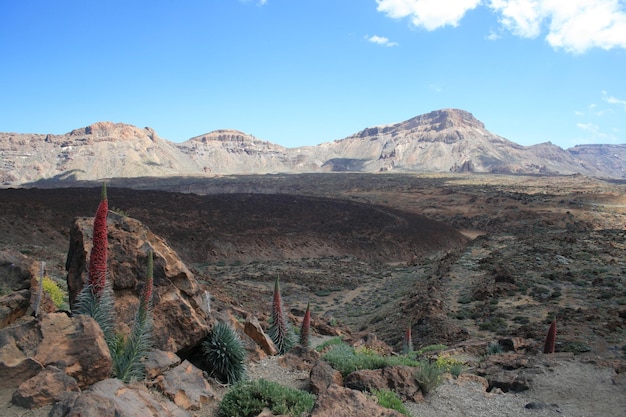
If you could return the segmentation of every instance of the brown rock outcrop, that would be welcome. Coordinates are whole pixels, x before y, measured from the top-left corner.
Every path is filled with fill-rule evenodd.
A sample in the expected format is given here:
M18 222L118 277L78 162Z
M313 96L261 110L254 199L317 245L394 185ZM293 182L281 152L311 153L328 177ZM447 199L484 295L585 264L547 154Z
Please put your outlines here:
M244 330L245 334L251 338L266 354L272 356L276 355L278 351L275 345L268 335L264 332L261 326L256 317L251 316L246 319L244 326Z
M319 394L327 389L332 385L343 386L343 378L340 372L336 370L326 361L320 360L311 368L309 379L310 385L310 389L313 394Z
M17 405L28 409L37 408L50 404L63 398L63 394L67 392L79 392L80 390L77 381L58 368L53 366L48 366L41 372L21 384L12 396L12 402Z
M328 389L322 392L318 397L314 408L311 413L311 417L359 417L363 416L374 417L402 417L403 415L397 411L385 408L372 401L362 392L342 387L335 385L331 385Z
M189 413L179 408L173 403L167 399L159 398L152 394L142 385L127 385L116 379L106 379L99 382L80 394L68 394L61 402L57 403L49 413L49 417L80 417L87 416L110 417L144 417L149 415L163 417L192 417Z
M202 299L205 290L198 284L193 275L172 249L162 239L155 235L139 221L128 217L124 217L110 212L108 219L108 237L109 247L108 270L114 293L118 325L123 332L127 332L137 310L141 291L146 279L147 253L151 250L154 256L154 278L153 313L154 327L153 336L155 347L161 350L177 352L197 345L208 332L207 313L203 310L204 306ZM67 280L71 304L86 282L87 270L87 255L92 247L91 238L93 227L93 218L77 218L70 232L70 245L66 266L68 273Z
M82 388L108 377L111 372L111 358L102 331L95 321L89 317L83 316L68 317L65 313L53 313L44 315L40 320L31 320L20 325L0 330L0 374L4 375L0 380L0 387L16 387L39 372L48 365L54 365L76 380Z
M344 383L346 387L362 391L371 391L375 389L384 389L394 391L405 401L409 401L418 402L424 399L414 375L416 369L406 366L393 366L381 369L356 371L347 376Z
M186 410L196 410L215 398L215 394L211 387L203 376L202 371L186 360L183 363L173 369L166 372L157 378L157 384L160 390L177 405Z

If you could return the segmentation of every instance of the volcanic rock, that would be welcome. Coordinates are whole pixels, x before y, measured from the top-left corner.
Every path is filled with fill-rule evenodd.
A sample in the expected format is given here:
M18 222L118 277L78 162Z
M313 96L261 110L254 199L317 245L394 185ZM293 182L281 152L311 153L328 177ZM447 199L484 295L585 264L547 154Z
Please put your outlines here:
M148 252L152 250L154 258L153 329L154 347L162 350L176 352L190 348L198 344L208 332L207 315L204 309L203 295L205 290L198 284L193 275L172 249L160 238L155 235L138 220L110 213L108 219L108 239L109 245L108 268L109 276L113 287L118 324L125 333L129 331L128 326L133 320L138 307L140 294L147 278L146 268ZM92 247L91 238L93 227L93 218L77 218L70 232L70 245L66 266L68 270L67 280L71 304L86 282L87 272L87 255Z
M362 392L342 387L336 385L332 385L326 390L322 391L318 397L314 408L311 413L311 417L351 417L358 416L381 417L402 417L403 415L397 411L382 407L370 399Z

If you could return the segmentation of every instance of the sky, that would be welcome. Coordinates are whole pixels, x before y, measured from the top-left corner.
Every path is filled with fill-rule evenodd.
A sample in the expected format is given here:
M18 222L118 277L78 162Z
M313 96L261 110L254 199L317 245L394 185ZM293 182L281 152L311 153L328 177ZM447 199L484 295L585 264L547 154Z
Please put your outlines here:
M347 137L367 127L395 123L441 108L459 108L470 112L492 132L525 146L549 141L564 148L589 143L626 143L626 0L112 0L90 1L0 0L0 132L63 134L102 120L153 128L163 138L177 143L217 129L235 129L286 147L314 145Z

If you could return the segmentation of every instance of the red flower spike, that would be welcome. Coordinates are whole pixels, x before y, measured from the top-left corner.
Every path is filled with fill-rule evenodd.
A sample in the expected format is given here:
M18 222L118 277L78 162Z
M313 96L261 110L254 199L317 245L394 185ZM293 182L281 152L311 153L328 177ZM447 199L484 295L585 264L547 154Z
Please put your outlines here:
M301 346L305 348L309 348L310 342L310 324L311 320L310 307L310 303L308 303L304 317L302 323L300 335L300 342Z
M97 209L94 220L93 233L93 245L90 254L88 283L92 286L94 294L98 297L101 295L106 283L108 242L107 237L107 225L108 203L105 184L102 185L102 196L101 201Z
M546 354L550 354L555 352L556 330L556 320L553 320L548 331L544 347L544 353Z
M275 323L281 327L285 325L283 321L284 316L281 296L280 293L279 280L278 277L275 281L275 286L273 296L273 302L272 306L273 310L273 316L277 323Z
M153 252L149 250L148 256L147 279L143 291L142 298L142 302L146 309L148 309L151 307L153 291Z

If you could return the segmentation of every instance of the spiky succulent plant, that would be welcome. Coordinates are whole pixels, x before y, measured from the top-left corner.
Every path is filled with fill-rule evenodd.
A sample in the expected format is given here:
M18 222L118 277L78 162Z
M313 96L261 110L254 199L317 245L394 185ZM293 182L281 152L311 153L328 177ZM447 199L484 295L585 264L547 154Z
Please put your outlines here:
M107 280L107 253L108 249L107 228L108 201L107 197L106 184L102 184L101 199L94 218L93 235L93 242L89 260L87 283L78 295L73 309L75 313L91 316L100 326L110 349L112 348L116 337L114 333L115 312L113 295L110 285Z
M289 351L295 343L294 336L289 324L284 310L280 292L279 279L277 276L275 283L273 298L271 320L269 331L269 335L276 346L279 353L283 354Z
M218 321L202 343L202 350L204 361L210 371L216 379L223 383L232 384L243 380L246 374L246 370L245 363L246 353L241 340L233 328L227 324Z
M153 324L151 315L153 288L153 253L149 250L147 264L147 275L146 282L141 293L139 305L131 331L128 337L118 336L116 339L116 345L111 351L113 366L113 371L116 377L125 382L144 379L145 368L143 361L152 346L152 332Z

